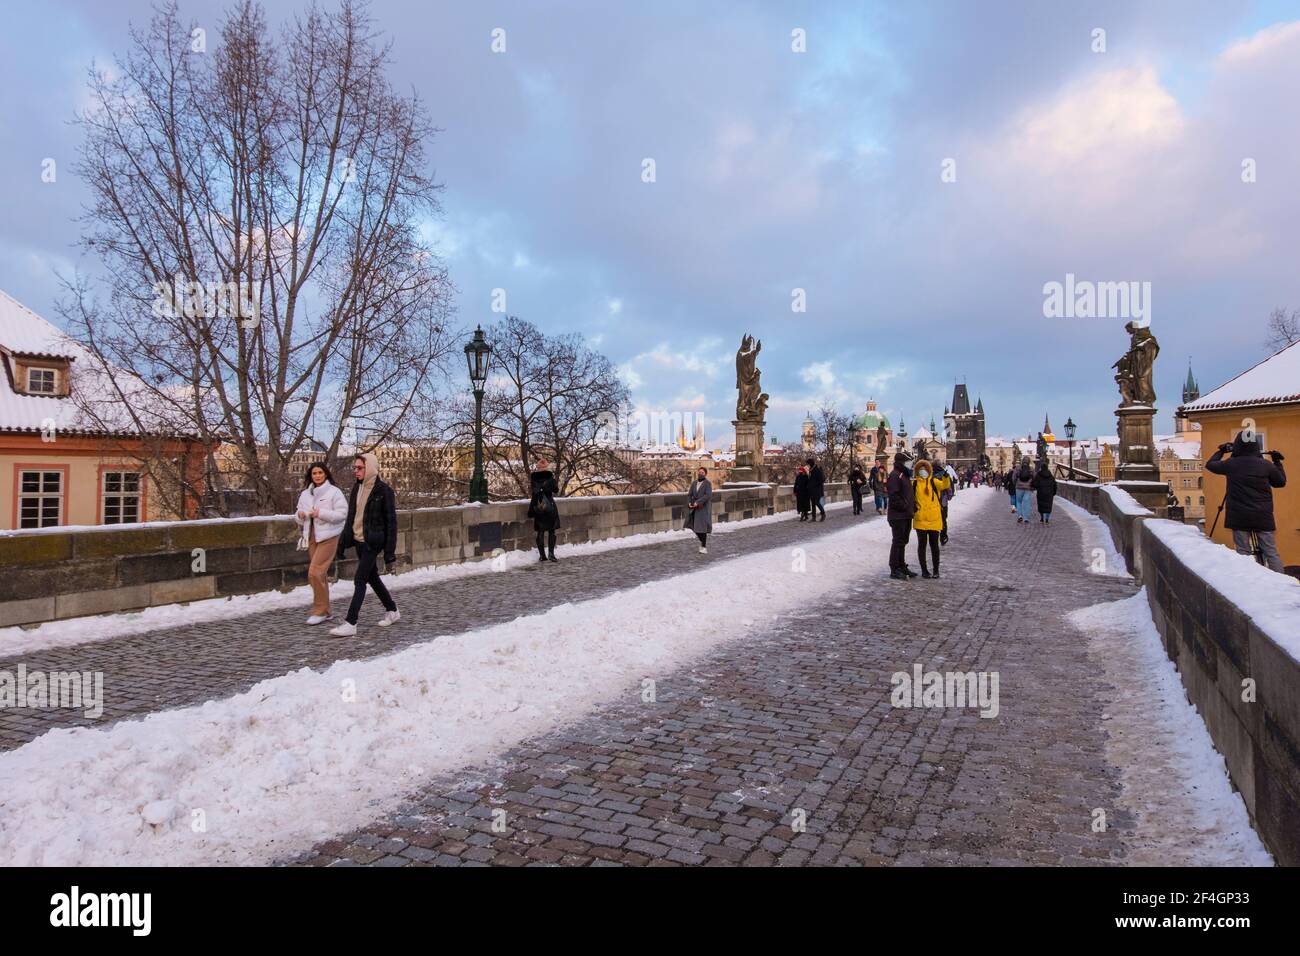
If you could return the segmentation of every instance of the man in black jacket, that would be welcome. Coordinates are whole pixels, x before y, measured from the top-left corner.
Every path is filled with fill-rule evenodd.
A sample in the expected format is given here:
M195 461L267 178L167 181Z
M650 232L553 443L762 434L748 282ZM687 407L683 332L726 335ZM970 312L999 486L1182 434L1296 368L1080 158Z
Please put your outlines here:
M1276 544L1272 496L1272 488L1283 488L1286 482L1281 453L1270 451L1271 463L1264 460L1258 440L1244 441L1244 432L1239 432L1233 442L1221 445L1206 463L1206 469L1212 473L1225 475L1227 480L1225 527L1233 531L1233 544L1238 553L1247 555L1262 554L1270 570L1282 573L1284 569ZM1222 456L1231 451L1231 458L1225 461Z
M849 475L849 481L852 497L854 515L860 515L863 510L862 500L864 487L866 483L866 476L860 465L855 464Z
M368 584L387 610L377 625L387 627L399 621L401 616L396 604L380 577L376 563L381 553L390 572L396 564L397 520L394 491L379 477L378 458L372 453L356 457L354 464L355 483L351 493L348 514L340 540L338 552L340 559L350 547L356 547L358 563L354 578L354 594L344 623L330 631L331 636L346 637L355 635L360 610L365 598Z
M910 579L918 575L906 566L905 554L906 546L911 536L912 524L915 511L915 498L912 482L905 470L906 456L898 452L894 458L894 467L887 480L886 487L888 497L887 518L893 534L889 559L891 579Z
M813 512L812 521L818 521L818 512L820 512L820 520L824 522L826 518L824 505L825 483L824 473L820 465L816 463L814 458L809 457L806 461L809 472L809 488Z

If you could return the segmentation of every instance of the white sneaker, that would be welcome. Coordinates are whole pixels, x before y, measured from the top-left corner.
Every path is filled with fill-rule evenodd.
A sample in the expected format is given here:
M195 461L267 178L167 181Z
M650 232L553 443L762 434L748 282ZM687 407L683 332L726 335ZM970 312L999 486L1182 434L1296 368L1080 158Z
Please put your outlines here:
M377 622L379 627L387 627L401 620L401 615L399 610L386 612L381 619Z
M707 554L707 548L702 546L699 549L699 553L702 554Z
M352 624L345 622L330 630L329 635L337 637L350 637L356 635L356 627Z
M316 626L329 620L333 619L333 615L327 615L312 615L306 620L306 624L310 626Z

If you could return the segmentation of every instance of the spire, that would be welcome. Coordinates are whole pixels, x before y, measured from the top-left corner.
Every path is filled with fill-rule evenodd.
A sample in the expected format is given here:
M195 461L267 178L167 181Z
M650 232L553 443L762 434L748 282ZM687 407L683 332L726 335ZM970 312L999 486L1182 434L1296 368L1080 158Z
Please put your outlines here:
M1199 387L1193 375L1189 359L1187 378L1183 388L1183 403L1187 403L1195 400L1200 397Z
M967 386L963 383L959 383L954 388L954 392L951 410L953 414L970 414L970 407Z
M982 396L977 403L976 410L978 414L983 415L984 411L982 404Z
M1048 416L1045 412L1045 417L1044 426L1042 430L1041 434L1046 435L1052 434L1052 431L1048 417Z

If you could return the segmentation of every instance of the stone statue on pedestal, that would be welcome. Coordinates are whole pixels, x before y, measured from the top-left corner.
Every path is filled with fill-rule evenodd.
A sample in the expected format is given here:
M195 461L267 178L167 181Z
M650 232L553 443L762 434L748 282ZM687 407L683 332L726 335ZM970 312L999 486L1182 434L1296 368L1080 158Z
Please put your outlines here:
M736 384L738 395L734 425L736 431L735 452L736 456L729 483L762 481L766 472L763 461L765 415L769 397L761 388L761 373L755 362L761 350L761 342L746 332L736 355Z
M1159 351L1158 342L1147 326L1139 327L1130 321L1124 328L1130 335L1130 349L1111 367L1117 370L1115 377L1121 393L1121 407L1135 405L1152 405L1156 399L1153 383L1153 365Z
M1156 487L1160 482L1159 470L1154 457L1153 423L1156 397L1153 382L1154 361L1159 351L1158 342L1148 327L1129 322L1125 327L1130 336L1129 350L1111 367L1116 370L1115 379L1121 395L1121 403L1117 410L1119 445L1116 469L1116 482L1131 484L1128 491L1153 510L1160 508L1165 489ZM1156 500L1150 503L1142 497L1149 492Z
M743 421L763 421L769 396L762 392L760 383L761 373L755 364L762 347L761 340L755 340L750 334L744 334L741 345L736 355L736 362L738 398L736 413L737 419Z

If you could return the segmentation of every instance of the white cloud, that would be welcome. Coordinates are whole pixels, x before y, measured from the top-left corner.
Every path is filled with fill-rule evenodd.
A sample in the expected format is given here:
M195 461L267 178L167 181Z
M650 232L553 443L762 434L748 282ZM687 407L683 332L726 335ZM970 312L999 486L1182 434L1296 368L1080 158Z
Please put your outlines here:
M1235 66L1261 59L1277 54L1289 55L1294 52L1288 48L1300 39L1300 20L1275 24L1260 31L1248 38L1233 43L1220 54L1218 59L1221 64Z
M1092 164L1117 151L1126 154L1170 143L1183 132L1185 124L1176 100L1160 83L1154 68L1147 66L1092 74L1052 98L1023 112L1015 123L1009 146L1016 158L1053 172L1055 164L1080 162Z

